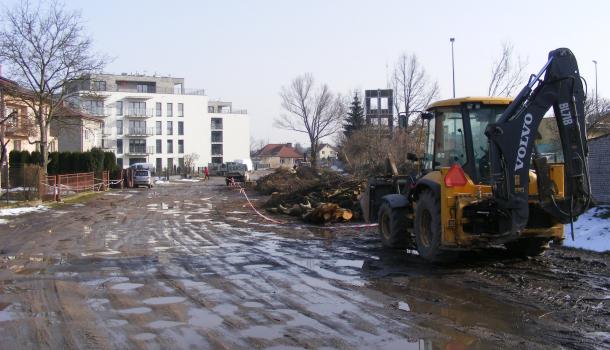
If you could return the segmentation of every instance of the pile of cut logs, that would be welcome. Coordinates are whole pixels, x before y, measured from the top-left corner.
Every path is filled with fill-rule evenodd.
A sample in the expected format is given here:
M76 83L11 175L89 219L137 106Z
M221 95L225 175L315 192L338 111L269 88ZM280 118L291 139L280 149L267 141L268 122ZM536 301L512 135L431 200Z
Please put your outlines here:
M307 222L315 224L320 224L340 222L346 222L352 220L358 220L361 216L361 211L359 201L359 196L363 189L363 183L355 180L342 182L337 188L324 190L320 189L311 191L307 194L287 193L275 193L267 203L267 211L274 213L279 213L298 217Z

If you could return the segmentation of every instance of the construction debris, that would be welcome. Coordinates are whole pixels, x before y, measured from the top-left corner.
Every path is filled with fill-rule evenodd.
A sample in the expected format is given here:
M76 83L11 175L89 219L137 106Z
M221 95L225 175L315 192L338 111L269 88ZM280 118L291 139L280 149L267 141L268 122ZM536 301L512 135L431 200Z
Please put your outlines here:
M295 170L282 168L258 180L256 188L260 194L271 194L271 198L265 203L266 210L272 213L277 213L299 217L306 222L316 224L322 224L358 220L362 217L359 201L359 197L365 186L364 182L330 171L324 171L319 174L309 167L302 166Z

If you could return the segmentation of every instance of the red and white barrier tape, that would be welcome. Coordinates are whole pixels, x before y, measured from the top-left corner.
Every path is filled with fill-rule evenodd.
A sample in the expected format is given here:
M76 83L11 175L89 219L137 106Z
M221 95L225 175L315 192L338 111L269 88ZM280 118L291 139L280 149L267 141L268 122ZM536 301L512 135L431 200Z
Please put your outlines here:
M292 224L272 219L266 216L256 209L256 208L252 203L246 193L245 188L237 184L240 193L243 194L249 205L253 210L257 214L264 219L273 223L280 225L284 225L303 228L309 228L329 230L334 230L345 229L349 228L352 229L377 227L379 224L360 224L348 225L326 226L308 225L296 224Z

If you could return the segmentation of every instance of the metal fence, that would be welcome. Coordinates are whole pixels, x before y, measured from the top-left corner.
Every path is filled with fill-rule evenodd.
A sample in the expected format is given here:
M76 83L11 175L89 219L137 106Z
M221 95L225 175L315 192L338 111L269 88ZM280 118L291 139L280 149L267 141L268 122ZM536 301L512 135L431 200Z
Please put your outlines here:
M18 165L4 166L0 169L0 205L2 206L11 205L16 202L27 201L39 199L41 167L29 164L16 164Z
M108 189L110 184L109 175L109 171L104 171L100 174L101 178L96 178L94 173L83 173L43 176L43 172L41 167L35 165L25 164L18 164L8 167L6 166L0 169L1 180L0 197L0 206L14 205L19 202L38 200L46 201L55 200L59 201L63 198L83 192L90 191L102 191Z

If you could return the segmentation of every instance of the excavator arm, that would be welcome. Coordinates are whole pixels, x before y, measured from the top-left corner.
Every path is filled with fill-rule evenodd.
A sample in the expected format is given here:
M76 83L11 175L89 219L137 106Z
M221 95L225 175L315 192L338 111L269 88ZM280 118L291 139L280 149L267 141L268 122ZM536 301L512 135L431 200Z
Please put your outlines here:
M507 108L496 123L489 125L485 132L489 140L489 148L492 188L497 208L506 214L500 227L515 234L524 229L528 223L530 197L528 193L530 163L534 166L538 179L538 202L543 209L562 223L570 223L588 207L590 199L590 186L588 177L586 137L584 107L585 96L575 57L569 49L561 48L550 52L548 61L538 74L531 77L529 82ZM558 199L556 191L550 182L549 168L544 157L538 155L535 151L534 141L545 113L553 107L564 157L564 197Z

